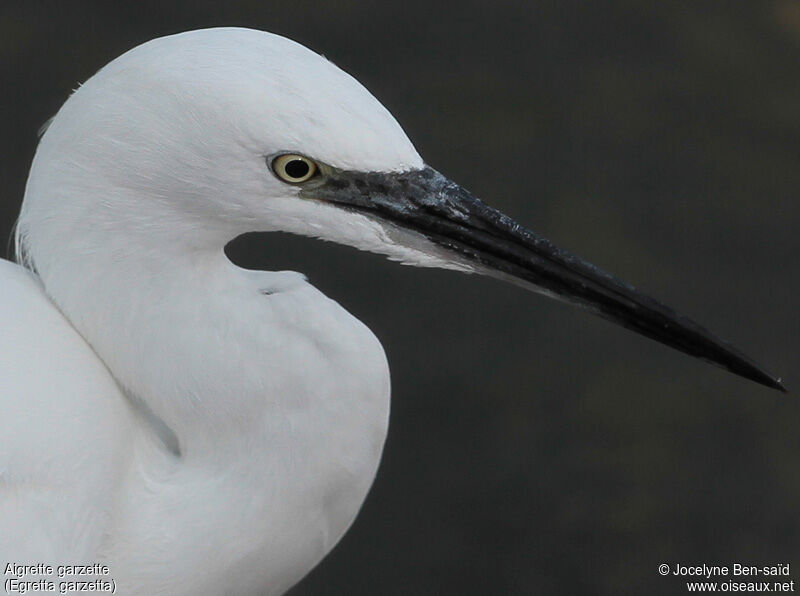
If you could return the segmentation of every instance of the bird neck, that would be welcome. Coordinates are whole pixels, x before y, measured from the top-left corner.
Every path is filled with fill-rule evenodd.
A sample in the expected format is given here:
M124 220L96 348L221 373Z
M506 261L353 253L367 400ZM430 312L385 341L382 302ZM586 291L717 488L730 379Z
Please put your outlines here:
M149 187L109 183L90 159L78 165L66 161L44 140L36 157L27 186L18 236L31 265L38 271L47 294L98 354L123 389L140 401L179 438L182 450L211 450L224 441L244 443L265 429L253 426L274 411L274 420L285 420L285 410L312 412L303 423L313 433L312 417L339 411L353 423L352 412L362 412L375 423L375 436L381 435L388 413L388 373L382 349L369 330L302 280L302 276L280 272L248 273L228 262L223 246L253 223L245 217L220 217L209 207L214 201L198 187L168 189L173 193L184 193L180 200ZM304 368L310 362L320 364L317 378Z
M242 445L252 449L264 436L283 437L287 444L315 444L328 432L373 437L369 445L382 443L388 415L388 370L381 346L366 327L312 287L297 272L249 272L233 265L224 255L224 245L233 234L196 227L182 220L168 226L141 226L114 228L89 214L81 228L47 237L37 228L31 236L31 252L47 293L98 354L123 389L175 433L182 453L222 460L239 458ZM54 250L43 250L46 241L55 246L57 238L69 239Z
M71 243L50 260L40 261L45 288L107 366L120 385L175 436L175 459L143 432L131 447L134 460L125 477L126 494L117 535L146 553L170 544L165 560L171 573L195 578L213 592L221 576L217 569L236 569L234 580L216 590L251 593L250 585L268 586L279 593L291 586L333 547L353 520L375 476L387 430L389 407L389 374L381 346L366 327L307 283L301 275L287 272L249 272L236 268L224 257L222 240L217 246L155 238L135 240L119 233L97 236L97 228L81 231L79 249ZM120 569L141 570L138 551L117 562ZM195 548L201 542L214 553L222 553L212 566ZM184 229L178 237L193 240L196 230Z
M202 394L202 388L191 384L203 356L191 334L223 318L218 298L226 293L226 279L231 284L232 267L224 256L222 240L217 247L192 245L193 229L176 230L174 238L139 237L90 227L77 234L78 241L64 244L47 259L35 258L36 268L50 297L101 358L125 392L139 401L185 441L192 436L203 437L203 427L213 423L218 405Z

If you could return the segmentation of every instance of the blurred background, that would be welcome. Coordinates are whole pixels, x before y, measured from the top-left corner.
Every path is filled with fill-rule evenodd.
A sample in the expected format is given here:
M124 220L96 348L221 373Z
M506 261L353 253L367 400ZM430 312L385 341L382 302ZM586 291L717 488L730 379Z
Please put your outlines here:
M291 592L293 596L332 594L678 594L686 591L679 579L658 576L658 564L792 564L792 579L800 583L800 314L796 295L800 288L800 2L793 0L736 3L724 1L544 0L441 3L417 0L369 5L351 0L69 2L3 1L0 7L0 239L10 236L40 128L78 84L125 50L154 37L203 26L240 25L282 33L324 54L363 83L391 110L429 163L534 230L670 304L739 346L797 391L783 396L623 330L573 308L495 281L441 271L410 269L355 250L284 235L252 235L234 242L228 254L243 267L304 270L312 282L369 325L384 344L394 374L392 423L382 467L361 515L333 553Z

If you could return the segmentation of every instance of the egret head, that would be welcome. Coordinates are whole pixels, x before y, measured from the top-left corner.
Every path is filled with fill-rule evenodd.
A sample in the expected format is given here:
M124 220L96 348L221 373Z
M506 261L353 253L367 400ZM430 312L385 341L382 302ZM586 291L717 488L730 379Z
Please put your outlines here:
M324 58L287 39L259 31L226 28L190 32L147 42L110 63L72 94L45 133L31 172L19 226L18 243L45 280L54 273L66 238L85 256L96 254L98 237L121 260L146 252L219 250L234 237L249 231L284 231L344 243L414 265L443 267L493 275L579 305L628 328L761 383L780 389L780 383L742 354L692 322L591 265L559 249L477 199L424 163L395 119L362 85Z

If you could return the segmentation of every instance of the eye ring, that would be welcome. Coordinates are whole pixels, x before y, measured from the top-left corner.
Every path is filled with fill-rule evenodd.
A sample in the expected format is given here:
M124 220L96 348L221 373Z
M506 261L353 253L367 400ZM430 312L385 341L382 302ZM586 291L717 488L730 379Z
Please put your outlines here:
M315 176L318 171L318 166L314 161L304 156L297 154L282 154L273 159L271 166L273 171L278 178L285 182L292 184L299 184L305 182Z

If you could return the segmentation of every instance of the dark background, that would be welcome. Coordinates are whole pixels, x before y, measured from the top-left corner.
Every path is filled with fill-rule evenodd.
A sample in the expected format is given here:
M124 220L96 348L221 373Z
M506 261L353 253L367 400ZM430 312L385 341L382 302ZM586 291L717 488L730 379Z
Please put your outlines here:
M736 344L800 391L797 293L800 288L800 2L621 1L433 2L418 0L367 5L356 1L49 2L4 0L0 5L0 238L10 236L39 128L78 83L128 48L163 34L216 25L242 25L282 33L324 54L364 83L391 110L429 163L543 235L661 298ZM791 579L800 582L800 397L770 391L558 303L491 280L445 272L401 267L350 249L282 235L249 237L230 249L235 261L253 267L298 269L370 326L383 342L393 371L393 420L381 470L360 517L338 547L292 594L678 594L686 592L677 579L658 576L658 564L793 564Z

